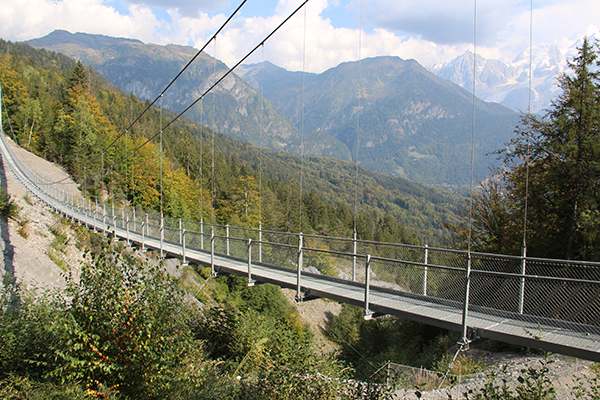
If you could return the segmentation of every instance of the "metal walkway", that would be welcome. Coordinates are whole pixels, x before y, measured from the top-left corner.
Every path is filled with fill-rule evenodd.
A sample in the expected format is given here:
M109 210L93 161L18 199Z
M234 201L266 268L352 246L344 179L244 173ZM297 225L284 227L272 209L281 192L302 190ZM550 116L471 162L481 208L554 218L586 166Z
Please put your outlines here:
M364 307L366 317L389 314L464 333L469 339L488 338L600 362L600 264L469 253L452 250L335 238L215 225L136 214L134 210L117 210L63 193L28 169L14 154L6 138L1 134L0 152L5 164L32 193L59 213L96 231L108 233L142 248L160 251L161 255L181 257L184 261L209 266L213 271L247 276L249 284L264 282L296 290L299 300L321 297ZM337 277L327 276L319 272L335 273Z

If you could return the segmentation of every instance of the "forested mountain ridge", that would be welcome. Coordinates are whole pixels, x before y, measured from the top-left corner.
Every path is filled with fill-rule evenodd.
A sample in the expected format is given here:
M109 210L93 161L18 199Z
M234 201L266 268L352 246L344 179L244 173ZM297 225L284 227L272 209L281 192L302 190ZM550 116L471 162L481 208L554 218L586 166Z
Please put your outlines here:
M356 179L356 165L332 159L293 156L289 154L257 149L245 143L232 140L221 134L213 135L211 131L185 119L181 119L164 132L163 145L165 166L163 212L168 216L243 225L256 227L260 218L266 229L299 231L301 197L303 231L351 237L354 223L354 203L358 200L357 231L361 238L399 242L438 244L449 243L450 237L443 223L455 221L461 197L398 178L387 177L359 168L358 189ZM28 45L4 43L11 55L3 53L0 59L0 77L15 138L23 146L66 167L92 198L108 199L112 197L125 204L154 212L159 210L159 145L157 137L144 146L131 158L124 156L160 131L161 113L154 107L102 156L103 149L116 138L147 105L136 98L111 89L92 78L93 72L74 62L65 74L36 67L34 61L18 54L32 50ZM215 174L212 178L212 141L215 136ZM175 115L163 109L163 126ZM303 175L303 189L299 190L300 170ZM45 52L49 56L63 57L57 54Z
M344 63L321 74L307 74L282 70L269 65L262 71L260 66L241 66L212 94L206 96L202 109L198 104L185 115L231 137L257 145L299 154L333 157L348 161L356 159L356 137L359 118L360 123L358 161L367 169L428 184L462 186L469 183L472 115L472 95L458 86L432 74L413 60L403 60L392 56L361 60L361 105L358 113L358 66L356 62ZM92 66L117 86L144 99L153 99L168 82L197 51L191 47L170 45L160 46L96 35L56 31L43 38L27 41L33 46L62 52ZM476 104L476 180L488 177L490 167L499 163L489 153L508 141L518 120L517 114L496 104L488 104L478 100ZM164 96L163 105L175 111L182 110L228 70L224 64L203 53L171 93ZM241 80L235 73L248 78L254 89ZM302 113L304 124L303 134L300 119Z
M358 159L363 167L389 175L400 176L423 183L461 185L468 184L470 177L470 159L473 118L473 96L458 86L429 72L414 60L403 60L397 57L374 57L355 62L343 63L320 74L306 74L303 87L301 74L286 71L271 64L266 63L243 66L239 74L256 87L263 85L264 96L279 110L298 126L304 124L305 138L303 146L307 154L332 156L344 159L356 159L356 145L357 133L359 142ZM484 179L489 173L489 168L499 163L489 154L509 140L518 121L518 114L500 105L475 99L475 179ZM297 153L300 142L290 144ZM357 98L359 83L359 65L361 98Z
M146 44L136 40L80 33L72 34L66 31L56 30L45 37L26 41L31 47L44 48L61 53L82 61L84 65L91 66L124 92L131 93L144 100L154 100L168 84L197 52L193 47L174 45L161 46L152 44ZM233 138L279 150L283 148L288 140L295 137L299 134L293 125L267 102L263 102L260 94L241 79L232 73L198 104L193 107L186 113L186 117L224 133ZM181 112L200 96L229 70L228 66L204 52L189 67L157 104L176 112Z

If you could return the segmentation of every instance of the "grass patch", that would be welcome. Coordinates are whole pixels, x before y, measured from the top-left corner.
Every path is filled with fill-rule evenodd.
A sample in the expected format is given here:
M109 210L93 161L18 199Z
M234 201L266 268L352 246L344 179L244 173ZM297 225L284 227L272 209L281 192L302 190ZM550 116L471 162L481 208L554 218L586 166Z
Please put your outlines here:
M60 268L64 271L68 271L68 265L59 251L51 247L49 247L47 253L49 258Z
M33 201L30 196L29 192L28 192L23 195L23 199L27 204L32 206L33 205Z
M17 223L17 231L20 236L26 239L30 238L29 237L29 226L30 220L26 218L21 218L16 221Z

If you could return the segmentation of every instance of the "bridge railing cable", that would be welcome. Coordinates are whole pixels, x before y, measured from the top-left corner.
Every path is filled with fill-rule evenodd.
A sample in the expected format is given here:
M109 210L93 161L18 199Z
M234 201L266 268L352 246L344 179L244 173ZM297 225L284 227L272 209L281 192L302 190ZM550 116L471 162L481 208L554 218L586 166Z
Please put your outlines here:
M370 294L371 303L366 305L367 309L372 306L377 293L385 293L439 305L434 312L440 319L451 310L460 309L464 304L464 280L468 253L463 251L367 241L361 241L358 252L353 251L353 239L253 229L166 218L130 209L115 209L106 204L99 204L64 191L32 171L16 155L4 135L1 135L0 146L4 162L33 194L66 217L100 231L118 235L128 241L147 241L141 245L147 247L149 239L175 245L181 255L187 248L244 260L250 254L249 271L253 263L298 271L299 281L304 274L319 275L346 282L351 282L353 259L359 264L354 283ZM600 263L532 258L527 259L527 274L522 274L520 267L521 257L478 253L471 253L471 281L469 310L528 324L533 338L552 334L548 329L555 331L566 330L575 344L584 342L589 335L600 335ZM211 237L214 238L214 251L211 247ZM522 333L523 328L513 327Z

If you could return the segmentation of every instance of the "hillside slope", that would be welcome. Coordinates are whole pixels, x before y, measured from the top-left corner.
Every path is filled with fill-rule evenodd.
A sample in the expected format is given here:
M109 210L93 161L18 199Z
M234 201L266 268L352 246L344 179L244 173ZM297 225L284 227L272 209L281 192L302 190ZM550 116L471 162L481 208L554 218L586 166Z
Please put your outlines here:
M137 40L79 33L72 34L66 31L56 30L45 37L24 42L31 46L58 52L82 61L86 65L93 68L126 93L132 93L141 99L153 101L198 51L190 46L145 44ZM186 113L186 117L224 133L233 138L276 149L282 149L289 140L297 138L298 133L294 126L266 102L262 101L260 94L244 81L232 73L208 95ZM156 105L164 107L176 112L181 112L199 97L229 70L228 66L203 52Z
M399 176L423 183L438 185L468 185L470 178L470 161L473 127L475 122L475 179L484 179L489 173L489 168L498 164L494 156L488 155L508 141L519 119L519 115L500 105L475 99L475 106L473 111L473 96L464 89L429 72L414 60L403 60L397 57L374 57L355 62L343 63L320 74L302 74L286 71L268 63L245 66L239 74L256 88L264 84L264 96L299 128L303 125L305 134L304 142L291 142L285 149L306 154L356 160L357 134L359 143L358 159L363 167L389 175ZM360 100L358 94L360 66Z

